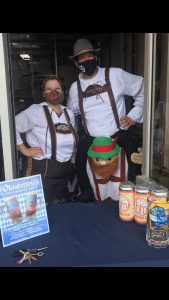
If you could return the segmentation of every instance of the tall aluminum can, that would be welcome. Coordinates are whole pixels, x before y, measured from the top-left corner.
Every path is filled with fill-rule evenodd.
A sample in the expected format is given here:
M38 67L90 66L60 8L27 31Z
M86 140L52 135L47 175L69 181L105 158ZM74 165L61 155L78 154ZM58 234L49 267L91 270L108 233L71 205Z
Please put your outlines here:
M119 192L119 216L121 220L126 221L130 221L134 220L134 185L132 182L128 181L120 183Z
M136 185L135 188L135 218L134 216L135 222L136 222L140 224L146 224L147 220L147 199L150 195L150 189L149 185L145 184L141 184L143 185Z

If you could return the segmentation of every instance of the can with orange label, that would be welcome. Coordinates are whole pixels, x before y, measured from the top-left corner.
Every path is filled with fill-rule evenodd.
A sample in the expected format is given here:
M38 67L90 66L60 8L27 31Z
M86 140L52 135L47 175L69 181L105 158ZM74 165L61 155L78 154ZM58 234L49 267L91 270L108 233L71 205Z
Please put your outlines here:
M135 188L135 216L134 218L137 223L142 224L146 224L147 220L147 199L150 195L150 189L149 185L145 184L141 184L143 185L136 185Z
M134 185L132 182L128 181L120 183L119 192L119 216L121 220L126 221L130 221L134 220Z

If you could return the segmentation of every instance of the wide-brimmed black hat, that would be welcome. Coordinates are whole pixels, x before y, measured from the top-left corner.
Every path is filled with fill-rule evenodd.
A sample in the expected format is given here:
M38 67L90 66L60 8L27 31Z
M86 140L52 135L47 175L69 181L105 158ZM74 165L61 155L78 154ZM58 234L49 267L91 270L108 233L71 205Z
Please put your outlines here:
M74 47L74 55L67 57L71 60L72 60L79 55L87 52L92 52L99 53L101 49L101 48L94 49L93 45L91 43L88 39L80 38L82 39L79 39L75 42Z

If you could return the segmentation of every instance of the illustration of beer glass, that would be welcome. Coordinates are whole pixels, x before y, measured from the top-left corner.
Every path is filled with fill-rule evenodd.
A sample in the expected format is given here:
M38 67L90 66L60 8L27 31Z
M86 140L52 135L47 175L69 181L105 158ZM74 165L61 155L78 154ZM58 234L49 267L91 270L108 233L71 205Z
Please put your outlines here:
M23 219L22 213L21 211L17 197L13 197L9 198L5 201L6 203L7 210L13 223L18 223L22 221Z
M36 217L37 209L38 208L37 205L37 200L38 198L36 193L28 193L30 194L25 194L24 197L25 201L26 217L27 218L32 218Z

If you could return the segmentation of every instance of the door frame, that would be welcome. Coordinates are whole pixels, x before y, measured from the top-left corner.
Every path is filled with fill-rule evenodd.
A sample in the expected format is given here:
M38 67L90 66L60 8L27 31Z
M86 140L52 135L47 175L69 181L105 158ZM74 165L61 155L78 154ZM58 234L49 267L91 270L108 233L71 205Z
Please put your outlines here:
M152 113L154 110L154 96L155 88L155 68L156 46L155 48L156 42L156 33L145 33L145 45L144 68L144 110L143 133L143 155L142 174L149 178L150 174L150 168L152 164L152 156L153 150L152 152L153 140L153 126L152 121L153 123Z
M0 97L1 101L0 110L1 134L2 138L2 148L3 152L4 170L5 180L10 180L17 177L17 171L16 164L17 166L15 136L14 117L12 105L12 97L11 93L12 91L10 82L9 61L7 41L7 34L3 33L0 33L0 80L1 84L0 91Z

